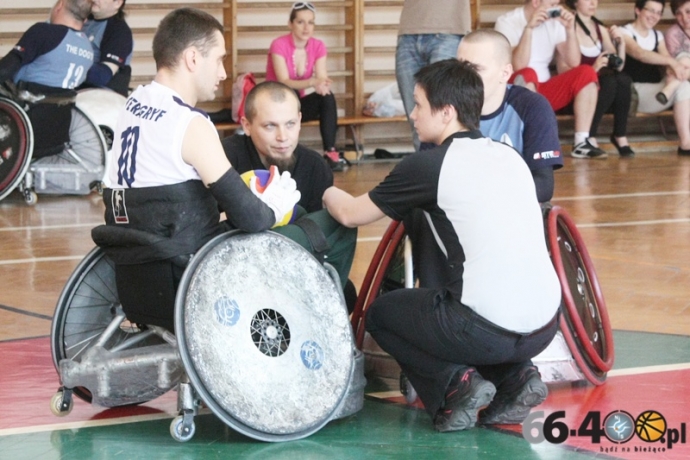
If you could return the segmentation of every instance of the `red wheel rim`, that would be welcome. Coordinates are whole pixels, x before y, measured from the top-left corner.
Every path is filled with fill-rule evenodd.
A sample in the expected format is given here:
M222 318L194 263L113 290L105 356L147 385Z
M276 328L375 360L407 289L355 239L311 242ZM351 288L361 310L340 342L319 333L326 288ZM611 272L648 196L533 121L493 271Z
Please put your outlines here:
M591 378L594 372L606 372L611 369L614 359L613 336L609 319L604 300L595 270L582 238L573 221L563 208L554 205L548 216L548 238L552 260L562 287L564 314L568 317L562 320L561 329L575 359L582 359L578 363L589 380L596 384ZM576 301L570 284L573 280L573 269L575 273L576 290L580 297ZM564 261L561 251L561 242L570 253L569 260ZM576 270L572 266L574 260L577 264ZM575 334L571 333L568 323L574 330ZM584 356L580 351L580 346L584 351ZM581 305L584 300L585 308ZM571 276L567 276L570 270Z
M0 106L11 121L18 128L16 143L16 157L10 165L9 170L4 174L4 178L0 178L0 196L4 196L13 190L23 177L23 172L29 165L32 146L30 122L20 107L10 100L0 98ZM9 158L3 158L1 164Z
M377 296L389 265L396 252L396 249L405 235L405 230L403 222L393 221L384 235L374 256L368 270L365 281L368 281L368 289L363 285L355 307L355 313L359 306L359 317L355 326L353 312L353 327L356 332L356 344L357 348L361 349L363 344L365 331L365 312Z

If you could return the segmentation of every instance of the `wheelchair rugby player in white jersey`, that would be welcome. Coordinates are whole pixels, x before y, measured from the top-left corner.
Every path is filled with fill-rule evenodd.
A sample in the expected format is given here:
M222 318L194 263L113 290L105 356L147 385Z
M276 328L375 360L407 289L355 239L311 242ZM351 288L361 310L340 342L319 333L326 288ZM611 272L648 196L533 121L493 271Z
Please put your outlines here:
M306 437L332 420L358 411L363 405L363 367L358 361L337 272L289 239L267 230L291 211L301 197L289 173L278 174L274 168L263 190L253 178L248 187L228 161L214 127L204 112L194 107L199 102L210 100L226 75L223 65L225 47L221 24L210 15L194 8L180 8L164 17L154 38L153 49L158 71L153 82L134 91L122 110L115 133L104 200L106 224L93 229L92 236L97 245L75 271L59 298L52 329L53 358L63 386L53 399L52 409L58 416L70 412L72 394L106 407L150 401L177 385L179 416L171 423L171 435L181 442L192 438L200 399L223 421L240 432L260 440L279 441ZM228 219L221 222L219 206ZM290 269L280 266L287 259Z

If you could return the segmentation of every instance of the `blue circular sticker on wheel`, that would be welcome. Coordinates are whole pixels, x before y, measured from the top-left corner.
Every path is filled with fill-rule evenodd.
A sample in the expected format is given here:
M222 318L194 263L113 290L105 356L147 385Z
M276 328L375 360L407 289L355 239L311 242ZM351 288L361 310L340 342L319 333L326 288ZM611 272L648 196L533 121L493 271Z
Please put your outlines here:
M300 356L303 363L307 369L313 370L317 370L321 368L324 360L324 351L316 342L308 340L303 343L300 350Z
M240 310L236 301L225 296L224 296L215 301L214 308L216 321L222 325L227 326L232 326L236 324L240 317Z

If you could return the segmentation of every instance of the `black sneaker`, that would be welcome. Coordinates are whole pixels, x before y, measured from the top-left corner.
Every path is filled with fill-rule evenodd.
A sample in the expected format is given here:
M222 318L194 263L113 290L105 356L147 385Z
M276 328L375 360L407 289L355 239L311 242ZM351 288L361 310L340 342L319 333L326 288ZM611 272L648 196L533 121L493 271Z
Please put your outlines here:
M493 401L482 413L479 420L479 424L521 424L530 413L531 408L541 404L546 398L548 394L548 388L542 381L538 370L532 365L521 370L516 379L506 382L499 386L497 394Z
M434 419L435 429L441 432L465 430L474 427L477 421L478 410L488 406L497 390L491 382L484 380L474 368L469 368L461 374L455 383L451 383L445 395L444 407L439 409Z
M584 140L586 141L580 143L573 147L571 154L572 157L577 158L589 158L604 159L608 156L606 152L598 147L593 146L588 140Z
M658 92L655 96L656 99L660 104L665 105L668 103L668 99L666 95L662 92Z
M323 157L324 159L330 167L333 172L340 172L344 170L344 166L342 162L332 160L329 156L325 155Z

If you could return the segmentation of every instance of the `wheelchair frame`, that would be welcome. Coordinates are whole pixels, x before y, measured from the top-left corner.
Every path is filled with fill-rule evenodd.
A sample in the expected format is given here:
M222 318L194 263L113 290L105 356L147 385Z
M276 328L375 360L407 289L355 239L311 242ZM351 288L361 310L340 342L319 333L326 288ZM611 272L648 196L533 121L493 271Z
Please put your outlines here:
M26 111L31 102L17 101L0 96L0 109L19 111L21 115L15 117L17 125L23 124L20 130L20 138L25 137L28 141L19 141L25 147L22 153L27 159L21 169L12 171L0 181L5 184L4 188L0 187L0 200L18 187L28 205L34 205L38 199L37 193L56 194L88 194L93 190L102 191L102 181L104 177L107 146L102 130L87 114L75 105L71 111L72 117L69 130L69 139L61 153L35 160L32 159L34 133Z
M176 385L178 390L177 406L179 415L172 420L170 430L171 437L181 442L191 439L195 432L194 420L202 400L222 421L241 433L262 441L285 441L303 438L317 431L330 421L351 415L362 408L365 383L363 354L355 348L341 291L336 295L343 309L343 330L349 333L353 353L346 386L333 409L326 417L300 431L289 433L274 433L257 430L245 424L241 417L222 408L204 387L188 351L184 323L187 295L194 297L196 271L206 256L238 232L228 232L211 240L195 254L185 272L177 292L175 311L176 327L181 331L177 337L160 327L131 325L126 319L119 301L115 279L115 265L101 248L94 248L79 264L66 284L58 300L51 330L53 361L61 381L61 386L51 400L51 409L56 416L66 415L71 411L73 394L84 401L108 407L141 403L161 395ZM325 264L325 277L337 286L340 279L333 268ZM131 384L118 376L136 372L135 382ZM276 237L296 245L285 237L269 232Z

